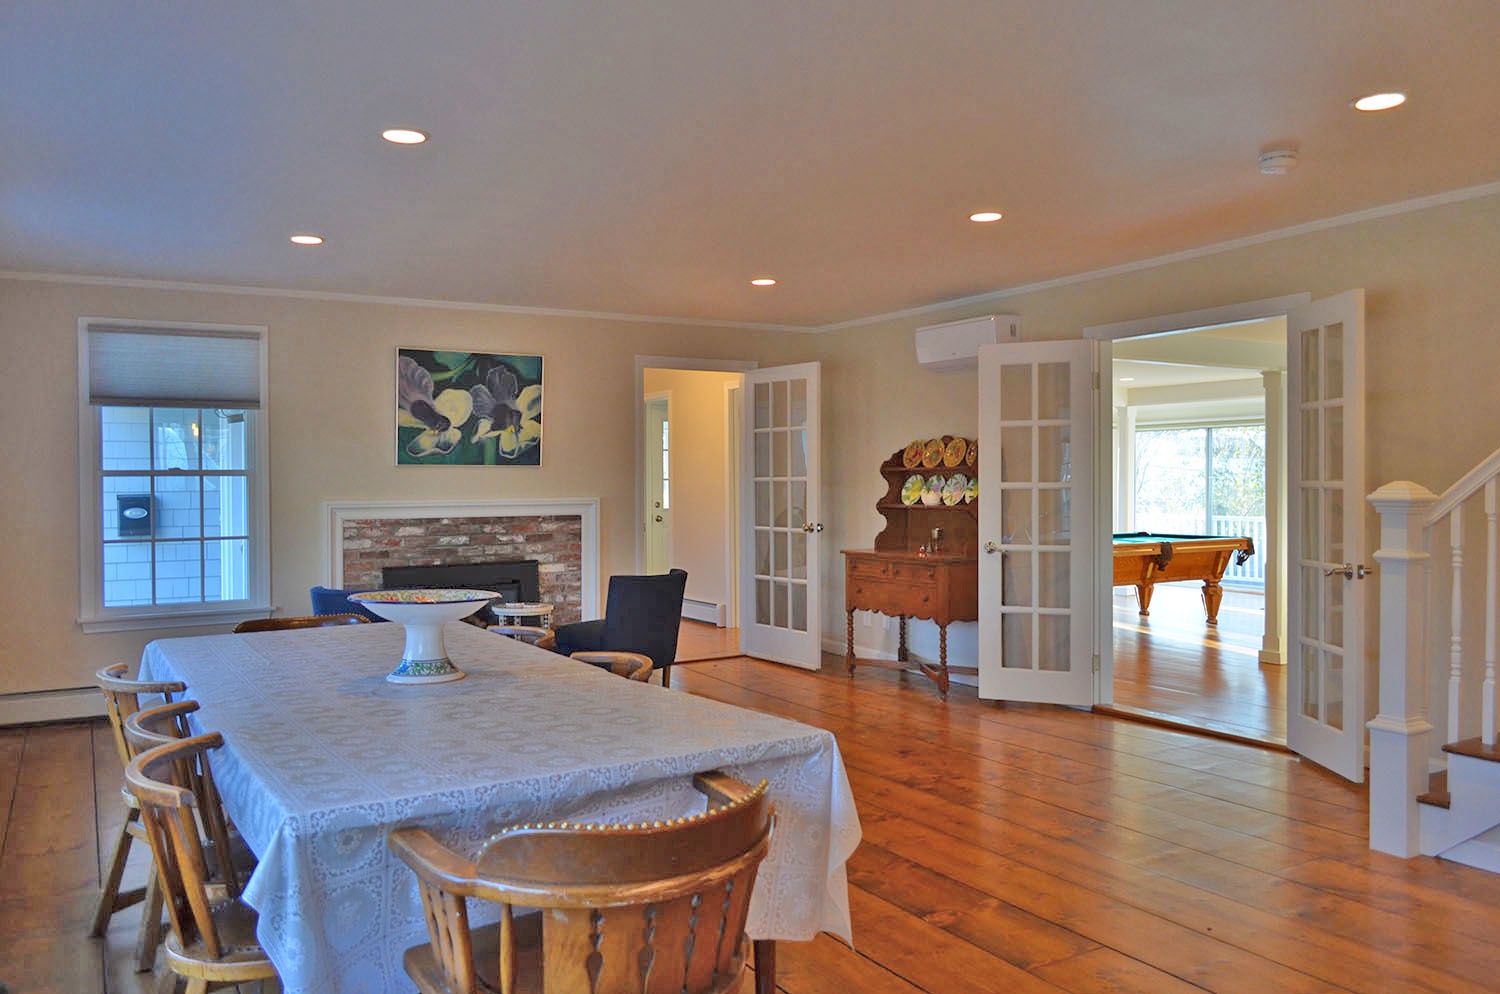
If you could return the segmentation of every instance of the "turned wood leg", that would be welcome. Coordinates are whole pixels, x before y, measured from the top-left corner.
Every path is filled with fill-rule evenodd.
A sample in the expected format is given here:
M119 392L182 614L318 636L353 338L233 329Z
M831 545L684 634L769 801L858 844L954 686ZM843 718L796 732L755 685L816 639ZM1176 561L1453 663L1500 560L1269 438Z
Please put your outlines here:
M905 662L909 660L907 637L907 619L905 615L899 616L898 631L898 641L897 660L901 662Z
M1154 590L1154 584L1144 584L1136 585L1136 589L1140 616L1149 616L1149 606Z
M846 650L845 661L848 674L853 677L855 669L854 636L855 626L854 622L855 608L847 608L846 613L847 617Z
M755 994L775 994L775 940L753 940L753 953L755 972Z
M939 657L938 686L942 697L947 698L949 683L949 678L947 660L947 624L939 624L939 645L940 653Z
M1217 616L1222 602L1224 590L1218 582L1210 581L1205 581L1203 586L1202 595L1207 617L1207 624L1217 625Z

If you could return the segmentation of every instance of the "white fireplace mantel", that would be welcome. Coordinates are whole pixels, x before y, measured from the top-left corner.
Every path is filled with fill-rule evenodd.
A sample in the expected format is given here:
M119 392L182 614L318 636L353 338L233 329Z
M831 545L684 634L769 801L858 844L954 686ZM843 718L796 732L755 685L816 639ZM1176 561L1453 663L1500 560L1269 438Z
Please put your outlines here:
M349 520L556 516L578 516L581 520L581 606L584 619L599 617L598 599L599 583L599 502L597 498L535 498L434 501L331 501L323 503L324 584L338 588L343 587L343 539L345 523Z

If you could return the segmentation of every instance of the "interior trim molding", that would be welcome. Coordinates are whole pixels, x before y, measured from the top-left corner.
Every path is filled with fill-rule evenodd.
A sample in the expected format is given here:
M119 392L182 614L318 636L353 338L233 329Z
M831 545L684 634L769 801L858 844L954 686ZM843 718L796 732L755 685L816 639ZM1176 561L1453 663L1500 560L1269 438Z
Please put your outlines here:
M435 501L405 500L323 502L322 540L324 585L343 588L343 535L345 522L349 520L553 516L578 516L582 523L581 548L581 607L584 619L599 617L600 554L598 498L527 498Z
M840 331L857 327L957 310L961 308L989 304L1016 296L1133 273L1240 249L1369 221L1500 194L1500 181L1370 208L1288 227L1114 266L892 312L825 325L816 330L823 332Z
M1493 182L1379 206L1123 264L937 302L921 306L819 325L795 325L621 313L326 291L109 276L0 270L0 279L83 285L259 296L552 317L814 334L832 332L984 305L1020 295L1132 273L1325 230L1500 194L1500 182Z
M106 716L103 697L95 686L54 690L0 694L0 726L4 726L88 719Z
M194 292L427 308L477 312L700 327L804 333L815 333L822 330L819 326L747 322L718 319L645 315L441 299L375 295L355 293L141 278L7 270L0 270L0 279L49 283L184 292Z

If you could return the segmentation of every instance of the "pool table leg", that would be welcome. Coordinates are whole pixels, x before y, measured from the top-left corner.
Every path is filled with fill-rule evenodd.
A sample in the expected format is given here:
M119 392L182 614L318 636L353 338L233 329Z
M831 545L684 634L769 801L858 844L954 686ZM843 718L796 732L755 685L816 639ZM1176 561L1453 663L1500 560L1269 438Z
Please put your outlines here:
M1222 586L1216 581L1205 581L1203 586L1202 595L1207 617L1207 623L1211 625L1217 625L1217 617L1224 593Z
M1138 602L1139 615L1143 617L1149 616L1149 607L1154 591L1154 585L1150 583L1139 584L1135 586Z

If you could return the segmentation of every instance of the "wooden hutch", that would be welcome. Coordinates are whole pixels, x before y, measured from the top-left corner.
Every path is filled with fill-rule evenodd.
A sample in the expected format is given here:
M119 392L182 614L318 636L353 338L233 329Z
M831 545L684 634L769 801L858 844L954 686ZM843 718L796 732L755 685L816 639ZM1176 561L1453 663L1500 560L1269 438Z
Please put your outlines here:
M897 660L857 660L860 664L919 671L934 681L943 696L947 696L950 673L977 674L976 667L949 667L947 661L947 627L950 622L978 620L978 519L977 484L966 494L933 504L913 499L912 477L920 477L924 485L935 478L960 473L977 482L979 465L977 443L947 435L897 451L879 467L887 489L875 506L886 521L871 550L844 550L847 621L845 664L852 677L857 661L854 652L854 611L867 610L899 619ZM909 617L934 621L939 629L939 659L937 664L909 661L907 627ZM931 449L934 443L941 443L945 456L933 463ZM913 446L925 457L913 465ZM961 450L956 464L948 465L957 450Z

